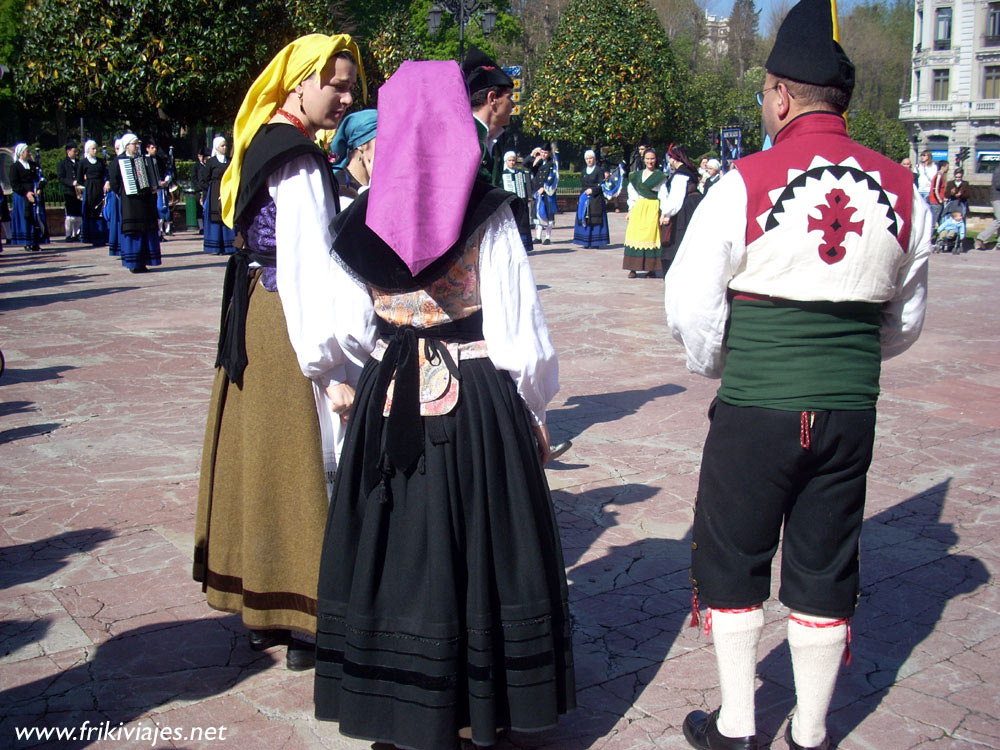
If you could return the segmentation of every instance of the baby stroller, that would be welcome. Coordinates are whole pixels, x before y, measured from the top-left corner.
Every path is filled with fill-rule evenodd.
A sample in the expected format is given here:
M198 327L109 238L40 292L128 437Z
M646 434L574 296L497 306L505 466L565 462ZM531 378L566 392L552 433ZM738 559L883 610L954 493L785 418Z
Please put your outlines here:
M946 206L938 227L933 252L937 253L950 252L954 254L959 254L963 252L966 231L965 214L958 202L951 202Z
M949 252L956 254L963 252L963 239L956 230L944 230L939 232L933 250L934 253L944 253Z

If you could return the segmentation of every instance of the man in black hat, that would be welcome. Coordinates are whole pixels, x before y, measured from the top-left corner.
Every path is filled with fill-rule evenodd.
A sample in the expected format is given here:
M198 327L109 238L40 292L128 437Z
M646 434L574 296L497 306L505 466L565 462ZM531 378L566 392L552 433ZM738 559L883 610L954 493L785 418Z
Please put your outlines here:
M664 286L668 326L685 347L689 370L721 380L704 449L692 535L693 620L707 606L706 630L712 630L721 690L721 707L708 715L696 710L684 720L684 735L693 747L713 750L757 748L754 701L757 648L764 625L763 604L771 592L771 560L782 543L780 600L790 611L787 628L797 703L784 737L792 750L829 748L826 717L859 591L859 541L873 442L881 360L905 351L919 336L924 316L931 228L930 215L907 169L848 139L844 117L854 87L854 67L833 37L830 0L801 0L784 20L766 64L766 78L758 99L773 148L741 159L708 193L696 211Z
M64 220L65 242L79 240L82 230L82 203L77 194L76 185L77 165L79 150L75 142L67 142L65 148L66 157L60 161L57 167L57 178L62 188L64 197Z
M483 149L483 157L480 172L493 184L500 187L500 173L503 166L493 153L497 140L509 123L514 106L512 97L514 82L498 64L473 44L461 66L469 91L471 108Z

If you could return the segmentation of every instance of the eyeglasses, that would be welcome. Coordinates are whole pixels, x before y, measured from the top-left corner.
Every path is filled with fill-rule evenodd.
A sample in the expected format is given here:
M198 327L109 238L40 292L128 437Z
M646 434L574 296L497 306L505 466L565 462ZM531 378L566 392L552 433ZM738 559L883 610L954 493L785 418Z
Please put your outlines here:
M763 106L765 96L768 91L775 90L779 87L777 85L770 87L766 88L756 94L756 101L759 106Z
M763 106L765 94L769 91L773 90L777 90L781 84L779 83L774 86L766 88L756 94L756 100L759 106ZM791 92L786 86L786 92L790 98L794 99L795 98Z

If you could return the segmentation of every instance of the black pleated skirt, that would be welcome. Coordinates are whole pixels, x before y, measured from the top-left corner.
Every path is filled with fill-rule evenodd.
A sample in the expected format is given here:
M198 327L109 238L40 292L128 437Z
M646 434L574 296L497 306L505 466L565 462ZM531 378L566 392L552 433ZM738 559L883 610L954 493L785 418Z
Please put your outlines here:
M363 486L363 466L382 457L365 454L366 434L384 429L380 408L370 409L379 362L370 360L361 377L328 517L319 580L315 701L317 718L339 721L341 733L419 750L451 750L460 728L471 726L475 744L493 745L498 728L533 731L554 725L558 716L576 706L565 569L551 499L534 442L529 415L508 373L498 372L488 358L460 361L461 382L458 406L448 415L424 418L424 455L409 476L396 471L384 492Z

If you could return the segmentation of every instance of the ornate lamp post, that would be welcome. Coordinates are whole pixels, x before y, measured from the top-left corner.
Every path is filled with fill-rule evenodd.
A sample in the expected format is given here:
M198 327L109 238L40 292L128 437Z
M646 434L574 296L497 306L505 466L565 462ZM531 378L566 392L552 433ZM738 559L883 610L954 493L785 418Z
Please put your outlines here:
M464 60L464 31L465 25L469 18L480 9L483 4L480 0L440 0L440 2L434 2L428 12L428 31L435 36L440 28L443 12L447 11L457 19L459 31L459 64ZM495 26L497 18L497 12L491 5L483 9L482 20L482 27L484 34L490 34Z

